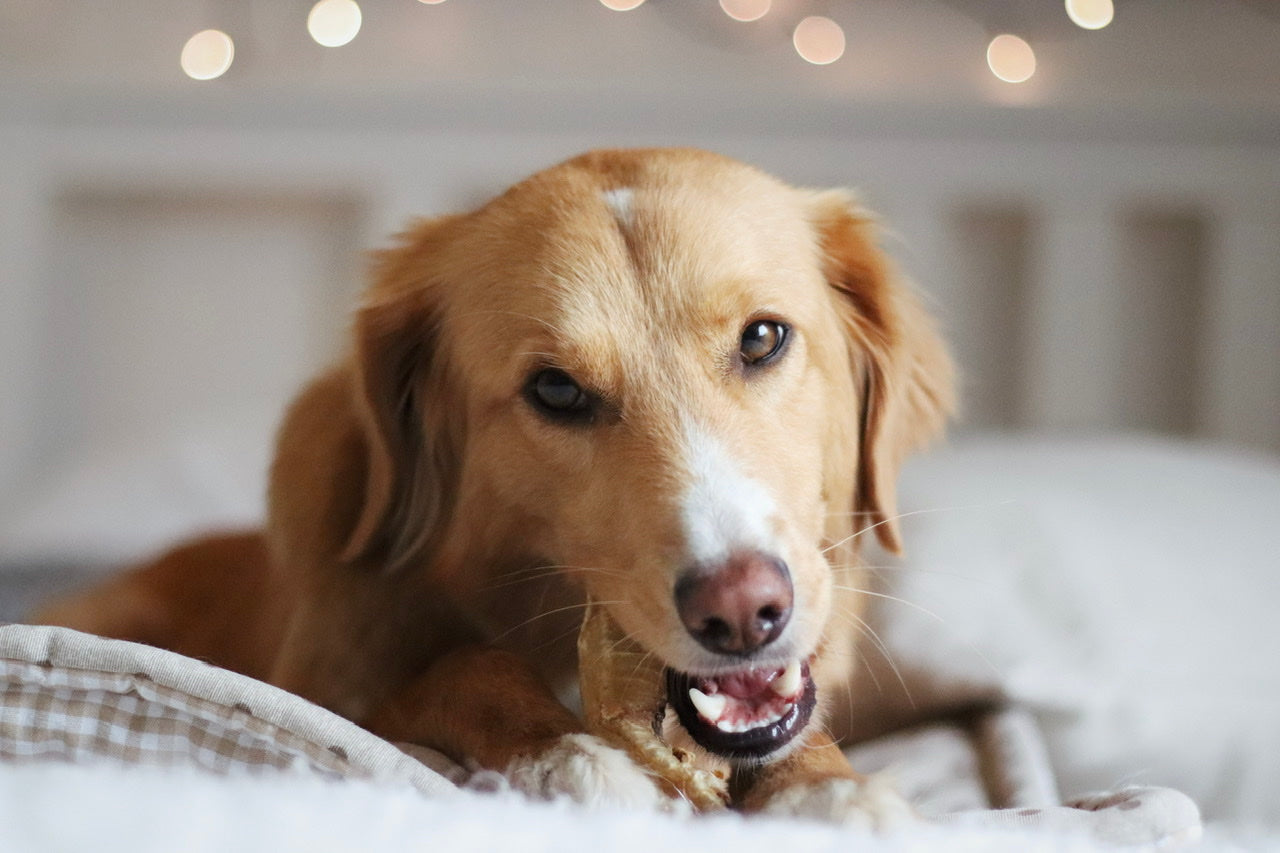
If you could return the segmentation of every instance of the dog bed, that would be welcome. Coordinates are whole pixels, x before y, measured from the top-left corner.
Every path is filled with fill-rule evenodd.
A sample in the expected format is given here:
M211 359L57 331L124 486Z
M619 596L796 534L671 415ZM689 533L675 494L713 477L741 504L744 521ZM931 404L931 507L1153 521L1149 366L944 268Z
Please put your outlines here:
M26 849L82 847L70 827L21 805L37 786L89 792L105 823L119 828L124 816L155 812L154 825L173 826L176 814L186 814L185 832L204 826L198 846L213 849L252 838L250 849L296 847L334 819L335 809L366 825L362 831L348 826L322 838L324 848L351 847L403 823L408 847L423 846L426 838L449 839L448 849L493 849L523 824L520 848L593 849L608 839L660 843L692 830L716 844L750 831L750 850L765 842L794 844L799 835L813 835L813 849L838 849L849 831L830 827L780 828L772 821L728 815L692 821L670 816L638 815L576 815L568 804L515 804L497 774L471 771L428 749L393 745L300 698L249 678L162 650L46 626L0 625L0 787L14 792L0 809L0 847L8 833ZM911 799L925 823L875 844L913 846L934 834L951 848L1024 849L1030 834L1041 848L1084 849L1096 843L1165 848L1200 836L1198 811L1187 797L1165 788L1133 788L1061 803L1033 717L1015 709L990 708L875 739L850 751L851 761L862 772L886 774ZM255 834L244 823L266 820L271 830ZM568 827L574 834L569 839L544 834Z

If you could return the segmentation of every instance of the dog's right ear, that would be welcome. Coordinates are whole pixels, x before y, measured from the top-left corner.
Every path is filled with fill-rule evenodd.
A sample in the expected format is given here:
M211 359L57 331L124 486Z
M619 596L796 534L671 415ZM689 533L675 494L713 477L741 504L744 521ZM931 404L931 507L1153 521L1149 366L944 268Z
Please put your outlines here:
M374 254L373 283L354 320L355 405L366 449L364 494L360 513L346 543L342 559L375 561L390 571L421 558L448 517L462 424L459 407L447 405L448 377L441 342L440 283L434 279L434 257L453 217L421 221L399 237L399 246Z

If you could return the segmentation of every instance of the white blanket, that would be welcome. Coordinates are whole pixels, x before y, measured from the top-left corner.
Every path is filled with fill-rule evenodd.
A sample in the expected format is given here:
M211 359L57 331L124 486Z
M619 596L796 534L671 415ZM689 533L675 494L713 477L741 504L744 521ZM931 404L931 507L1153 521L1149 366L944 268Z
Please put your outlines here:
M1059 827L921 826L880 838L840 827L725 815L695 819L631 812L585 812L565 804L531 803L510 795L483 795L462 791L447 796L427 797L407 785L392 786L368 781L326 782L313 776L215 777L188 770L52 765L0 766L0 851L93 851L132 853L183 851L449 851L453 853L504 851L563 853L649 853L680 850L721 850L745 853L848 851L1082 851L1099 849L1088 836Z

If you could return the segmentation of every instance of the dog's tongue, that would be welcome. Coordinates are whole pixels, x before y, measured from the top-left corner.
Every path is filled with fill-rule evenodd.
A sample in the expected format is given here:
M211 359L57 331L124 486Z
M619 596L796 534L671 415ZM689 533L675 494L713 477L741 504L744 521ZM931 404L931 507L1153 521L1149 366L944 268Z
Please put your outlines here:
M752 669L719 676L714 679L716 691L737 699L750 699L770 691L770 684L781 674L782 670L773 669L769 670Z

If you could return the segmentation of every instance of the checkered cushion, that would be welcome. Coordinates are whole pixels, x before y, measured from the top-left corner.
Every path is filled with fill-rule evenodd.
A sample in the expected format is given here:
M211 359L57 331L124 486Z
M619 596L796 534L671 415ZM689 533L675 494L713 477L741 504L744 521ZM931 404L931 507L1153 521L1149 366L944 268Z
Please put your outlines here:
M453 789L449 781L388 743L325 710L269 685L175 654L135 644L99 638L66 629L17 625L0 626L0 761L110 761L135 765L189 765L220 773L249 768L300 769L331 778L353 777L401 780L431 794Z

